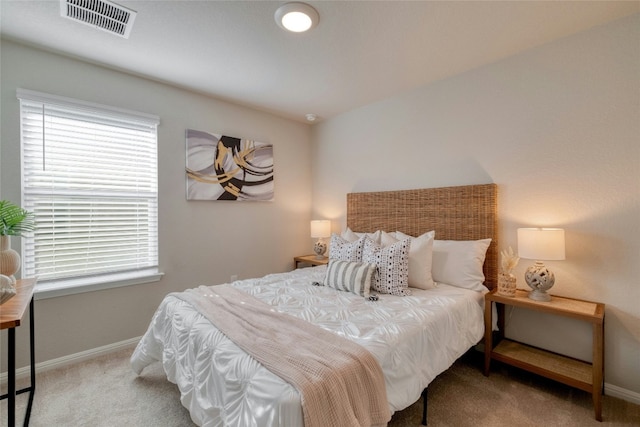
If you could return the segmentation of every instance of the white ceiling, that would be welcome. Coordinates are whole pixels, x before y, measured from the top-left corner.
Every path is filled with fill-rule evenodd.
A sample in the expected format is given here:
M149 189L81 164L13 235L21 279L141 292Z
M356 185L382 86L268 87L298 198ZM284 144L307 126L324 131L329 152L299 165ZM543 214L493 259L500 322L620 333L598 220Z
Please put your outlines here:
M138 12L130 38L126 39L59 17L59 1L0 0L1 33L4 37L214 96L218 98L267 111L303 122L306 113L315 113L322 120L384 98L487 64L528 49L640 11L640 1L308 1L320 14L320 24L307 34L286 33L276 25L273 17L276 9L287 1L115 1Z

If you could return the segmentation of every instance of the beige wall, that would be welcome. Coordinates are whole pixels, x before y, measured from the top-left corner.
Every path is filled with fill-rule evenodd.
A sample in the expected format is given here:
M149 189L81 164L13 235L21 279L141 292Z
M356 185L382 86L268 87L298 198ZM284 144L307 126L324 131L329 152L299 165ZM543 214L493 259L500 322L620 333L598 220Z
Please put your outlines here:
M516 228L524 226L554 226L566 228L567 260L547 263L556 273L555 294L606 303L605 372L607 387L629 391L633 399L640 399L640 119L640 15L636 15L471 71L378 103L368 105L313 127L313 211L316 216L334 219L334 230L344 224L346 192L402 189L496 182L499 186L500 249L516 245ZM507 335L590 360L590 328L552 316L539 316L515 309L508 319ZM517 272L520 287L526 287L522 274L531 261L522 259Z
M293 268L293 256L310 252L309 226L311 197L310 130L308 126L155 82L44 52L3 40L1 48L1 193L3 198L20 201L19 115L16 88L24 88L158 115L161 120L158 132L159 170L159 222L160 268L165 274L160 282L35 301L37 361L41 362L129 339L143 334L159 302L166 293L203 284L215 284L229 281L231 275L248 278ZM217 132L274 144L275 202L186 202L185 197L185 128ZM27 324L18 328L18 368L27 364ZM2 349L6 348L6 337L3 331ZM6 371L5 355L0 371Z
M606 302L606 384L628 390L634 399L640 395L640 285L640 211L639 136L640 16L636 15L382 102L364 107L314 126L310 136L308 126L147 80L3 41L1 48L1 115L0 176L2 198L19 199L19 150L17 86L159 115L160 227L160 263L166 277L155 283L37 301L37 361L45 361L135 337L144 331L155 308L165 293L200 284L225 282L233 273L243 278L292 268L291 256L309 252L308 223L312 200L314 217L333 218L336 232L344 224L345 194L352 191L370 191L496 182L500 189L501 247L516 246L515 229L521 226L561 226L567 230L567 261L547 263L555 270L558 282L551 293ZM184 128L210 130L274 143L276 174L276 202L251 204L186 202L184 195ZM590 331L581 324L535 316L515 310L508 321L508 335L589 359ZM26 326L18 331L19 351L18 367L26 365ZM528 261L522 260L518 269L520 287Z

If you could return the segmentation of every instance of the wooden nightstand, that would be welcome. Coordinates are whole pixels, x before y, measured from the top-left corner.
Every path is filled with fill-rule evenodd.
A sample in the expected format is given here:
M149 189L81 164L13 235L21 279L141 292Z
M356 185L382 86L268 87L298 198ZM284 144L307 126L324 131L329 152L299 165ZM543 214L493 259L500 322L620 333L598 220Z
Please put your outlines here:
M528 291L518 290L514 298L497 295L495 289L485 295L485 359L484 374L488 376L492 359L521 368L591 393L593 401L596 420L602 421L603 356L604 352L604 304L555 296L548 302L535 301L527 297ZM593 363L584 362L504 338L504 305L508 305L569 317L591 323L593 328ZM497 303L498 313L499 339L495 349L492 344L492 315L491 302Z
M325 257L321 259L317 259L315 255L307 255L303 256L298 256L294 257L294 266L297 270L299 263L304 263L309 264L313 266L326 265L328 264L329 258Z

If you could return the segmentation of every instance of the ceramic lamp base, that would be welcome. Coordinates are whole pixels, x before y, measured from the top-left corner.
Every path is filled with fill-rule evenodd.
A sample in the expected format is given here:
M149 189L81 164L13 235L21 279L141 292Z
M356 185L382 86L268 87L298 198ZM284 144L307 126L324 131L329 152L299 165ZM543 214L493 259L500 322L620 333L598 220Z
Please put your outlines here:
M314 251L316 255L316 259L324 259L324 253L325 253L327 249L327 245L324 241L320 240L318 240L314 245Z
M530 299L538 301L550 301L552 297L546 292L555 284L555 277L553 273L547 269L545 265L541 261L537 261L534 265L528 268L525 273L525 280L527 284L532 290L528 295Z
M546 302L551 301L551 296L546 291L538 290L534 290L530 292L529 291L528 298L529 298L533 300Z

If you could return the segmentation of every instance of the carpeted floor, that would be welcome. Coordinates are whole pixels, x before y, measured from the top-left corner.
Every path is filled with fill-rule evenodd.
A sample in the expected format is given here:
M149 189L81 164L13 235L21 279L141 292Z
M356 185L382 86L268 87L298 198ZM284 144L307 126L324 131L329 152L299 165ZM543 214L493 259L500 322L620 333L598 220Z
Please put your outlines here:
M484 377L481 372L482 354L471 351L433 381L429 388L428 422L430 426L472 426L476 427L525 426L640 426L640 406L607 396L603 400L603 423L594 421L590 394L494 362L494 369L489 377ZM163 426L171 427L192 426L188 412L181 406L177 386L168 382L159 363L149 366L139 378L129 368L129 359L132 349L127 349L78 364L45 372L38 375L36 396L30 425L34 427L73 426L109 427L114 426ZM420 426L422 405L421 400L393 416L390 427ZM21 420L28 396L18 395L17 417ZM0 405L0 418L6 427L7 403L4 399Z

